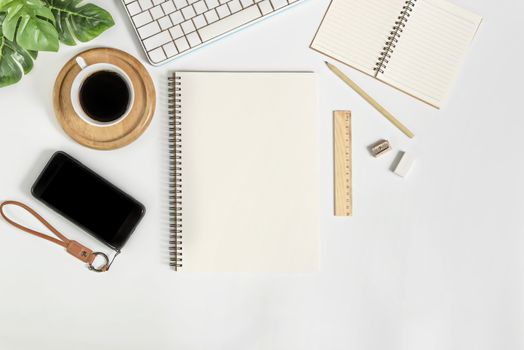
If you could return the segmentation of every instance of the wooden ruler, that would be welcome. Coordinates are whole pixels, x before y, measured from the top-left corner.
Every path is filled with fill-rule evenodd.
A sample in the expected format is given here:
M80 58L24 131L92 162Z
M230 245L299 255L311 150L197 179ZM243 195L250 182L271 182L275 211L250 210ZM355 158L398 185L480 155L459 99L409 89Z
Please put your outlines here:
M351 111L335 111L333 123L334 147L334 166L335 216L352 216L352 143L351 120Z

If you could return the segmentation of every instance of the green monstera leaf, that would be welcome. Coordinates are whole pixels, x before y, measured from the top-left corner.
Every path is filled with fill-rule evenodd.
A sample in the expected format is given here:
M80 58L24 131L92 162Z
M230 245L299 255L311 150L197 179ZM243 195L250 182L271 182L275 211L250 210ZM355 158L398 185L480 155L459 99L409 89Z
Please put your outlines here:
M1 24L4 22L5 14L0 14L0 87L11 85L16 83L22 79L23 75L29 73L33 67L33 61L37 56L37 51L30 51L25 49L3 36Z
M76 45L76 40L83 42L90 41L98 36L106 30L114 25L113 19L109 12L93 4L81 4L83 0L44 0L52 12L55 18L60 41L68 45Z
M53 14L49 8L47 8L44 2L40 0L0 0L0 12L5 12L6 16L2 24L3 35L11 42L15 42L20 46L28 50L45 51L58 51L59 46L58 33L54 25L55 20Z
M77 41L86 42L95 38L114 25L113 19L107 11L92 4L83 4L81 0L0 0L0 88L20 81L24 75L30 72L39 51L58 51L60 41L68 45L76 45Z

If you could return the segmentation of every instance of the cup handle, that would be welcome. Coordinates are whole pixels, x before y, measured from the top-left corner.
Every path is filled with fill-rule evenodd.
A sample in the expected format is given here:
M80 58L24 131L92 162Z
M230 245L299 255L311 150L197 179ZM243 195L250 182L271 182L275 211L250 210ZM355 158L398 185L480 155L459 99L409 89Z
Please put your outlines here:
M84 59L80 56L77 56L79 57L75 57L77 58L75 59L78 65L82 70L86 68L88 65Z

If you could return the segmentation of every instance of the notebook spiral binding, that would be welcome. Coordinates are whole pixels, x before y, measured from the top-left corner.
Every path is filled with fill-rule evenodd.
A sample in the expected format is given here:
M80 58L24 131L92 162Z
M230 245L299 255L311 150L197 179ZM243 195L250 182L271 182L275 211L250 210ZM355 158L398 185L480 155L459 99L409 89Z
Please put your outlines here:
M170 181L169 186L170 238L169 242L170 246L170 266L176 271L182 266L182 182L181 176L182 169L182 152L181 148L182 136L181 99L182 95L181 90L181 77L175 76L168 78L169 92L168 96L170 109L169 112L169 175Z
M418 0L406 0L401 12L388 36L387 40L382 52L380 53L378 61L375 66L374 70L376 74L383 73L389 62L391 55L396 47L399 38L403 32L407 22L415 5Z

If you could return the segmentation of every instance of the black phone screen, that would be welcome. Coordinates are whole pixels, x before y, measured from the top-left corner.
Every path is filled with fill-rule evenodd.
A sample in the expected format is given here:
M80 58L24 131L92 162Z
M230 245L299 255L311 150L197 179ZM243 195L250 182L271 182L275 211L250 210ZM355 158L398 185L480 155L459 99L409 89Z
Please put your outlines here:
M133 232L146 211L143 205L89 169L64 152L57 152L53 156L33 186L32 191L33 195L47 205L87 231L100 240L116 250L120 250Z

